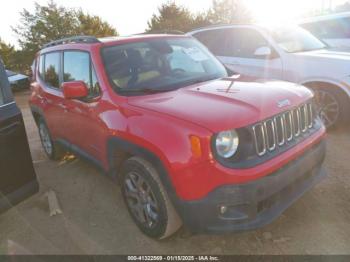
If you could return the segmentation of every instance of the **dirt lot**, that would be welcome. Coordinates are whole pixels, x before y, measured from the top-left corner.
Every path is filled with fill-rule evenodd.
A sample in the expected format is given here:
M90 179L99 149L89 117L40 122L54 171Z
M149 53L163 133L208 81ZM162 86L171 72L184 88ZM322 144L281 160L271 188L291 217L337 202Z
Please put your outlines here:
M57 162L49 161L42 151L38 134L27 104L28 92L17 94L17 101L23 112L35 167L41 186L41 192L0 217L0 254L15 253L50 254L165 254L308 254L350 254L350 135L349 128L329 134L329 145L326 163L329 173L329 177L303 197L272 224L256 231L223 235L191 235L183 229L170 239L161 242L153 241L141 234L131 220L122 201L118 187L111 183L110 179L102 175L92 166L77 159L69 162ZM47 201L43 197L43 193L52 188L57 194L64 214L49 218Z

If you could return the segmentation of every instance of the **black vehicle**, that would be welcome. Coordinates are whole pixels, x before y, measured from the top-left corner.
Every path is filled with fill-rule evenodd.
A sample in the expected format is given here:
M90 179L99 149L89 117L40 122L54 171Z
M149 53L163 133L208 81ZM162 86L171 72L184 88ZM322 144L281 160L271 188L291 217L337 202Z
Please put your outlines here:
M2 62L0 58L0 212L3 212L18 203L39 191L39 186L33 166L23 120L21 112L14 101L11 92L10 85Z

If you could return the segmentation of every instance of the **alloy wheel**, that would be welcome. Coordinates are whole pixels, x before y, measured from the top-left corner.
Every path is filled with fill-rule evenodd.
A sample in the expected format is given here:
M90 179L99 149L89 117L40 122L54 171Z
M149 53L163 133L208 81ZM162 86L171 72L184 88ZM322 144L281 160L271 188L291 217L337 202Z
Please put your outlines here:
M149 228L154 228L159 221L159 209L158 204L150 185L148 183L139 173L135 172L131 172L126 175L124 182L125 184L125 193L127 204L135 218L142 224Z
M338 121L340 114L340 107L338 102L335 96L329 92L328 92L321 90L315 90L315 101L317 114L318 114L325 125L328 128L332 126Z

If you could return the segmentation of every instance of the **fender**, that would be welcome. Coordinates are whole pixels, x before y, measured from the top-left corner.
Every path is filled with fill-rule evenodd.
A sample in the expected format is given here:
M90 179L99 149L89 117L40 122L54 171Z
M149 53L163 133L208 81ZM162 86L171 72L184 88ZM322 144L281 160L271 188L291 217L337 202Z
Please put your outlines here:
M168 175L168 172L165 166L159 157L155 154L147 149L133 143L125 140L118 137L110 137L107 143L109 169L109 173L112 177L116 178L117 173L119 168L116 164L114 156L118 151L132 155L141 157L148 161L155 167L158 172L161 181L166 189L169 196L176 208L179 199L171 181Z
M44 119L45 119L43 110L39 107L35 105L32 105L31 103L30 107L32 114L36 124L38 124L37 122L37 118L35 117L35 113L36 114L43 118Z
M343 91L350 97L350 84L348 84L344 82L340 82L336 80L329 78L307 78L309 79L305 79L302 81L298 83L305 86L307 86L307 84L315 82L321 82L327 84L333 85L338 87Z

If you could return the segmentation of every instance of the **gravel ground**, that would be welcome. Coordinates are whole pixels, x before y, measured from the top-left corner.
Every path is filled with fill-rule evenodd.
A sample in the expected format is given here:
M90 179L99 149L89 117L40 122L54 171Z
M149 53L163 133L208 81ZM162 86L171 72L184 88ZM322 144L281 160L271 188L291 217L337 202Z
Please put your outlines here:
M349 129L339 130L330 134L328 138L328 151L326 166L329 172L329 177L300 199L272 224L255 231L222 235L192 235L183 229L170 239L158 242L145 237L132 222L122 201L119 188L106 177L102 175L91 165L78 159L59 162L49 161L43 153L37 131L27 104L28 92L16 94L16 99L23 113L35 167L41 186L41 192L4 214L0 218L0 254L14 253L19 254L183 254L332 254L350 254L350 134ZM48 201L42 196L50 189L55 190L64 214L49 218Z

